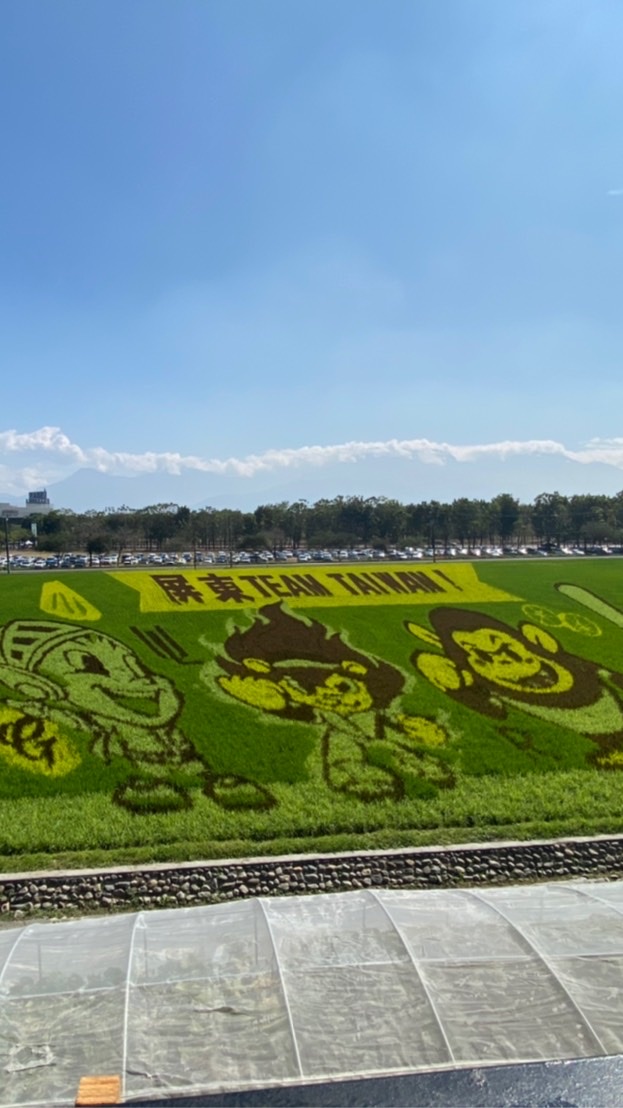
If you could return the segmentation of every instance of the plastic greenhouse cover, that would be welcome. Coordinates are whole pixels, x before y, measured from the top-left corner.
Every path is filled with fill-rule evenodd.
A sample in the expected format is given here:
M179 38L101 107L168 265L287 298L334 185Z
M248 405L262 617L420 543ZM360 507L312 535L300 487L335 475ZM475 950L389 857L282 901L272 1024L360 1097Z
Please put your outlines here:
M430 1070L436 1068L606 1056L623 1050L623 882L577 882L479 890L360 891L338 894L245 900L216 905L8 928L0 932L0 1103L4 1105L73 1105L81 1077L92 1075L120 1075L122 1100L229 1091L340 1078Z

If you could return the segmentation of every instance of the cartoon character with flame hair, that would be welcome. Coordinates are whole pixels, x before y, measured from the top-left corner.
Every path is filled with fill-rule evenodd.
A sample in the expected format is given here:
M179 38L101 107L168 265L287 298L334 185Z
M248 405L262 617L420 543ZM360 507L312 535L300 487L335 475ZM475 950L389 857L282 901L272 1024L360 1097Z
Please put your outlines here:
M405 795L433 796L438 788L451 786L454 780L448 750L448 733L438 722L421 716L412 717L392 711L392 705L405 686L405 677L397 668L352 648L340 634L330 632L320 623L295 617L279 604L265 606L248 629L236 628L225 643L225 650L203 669L202 678L211 687L215 683L222 692L253 709L284 720L305 722L320 727L323 774L328 787L366 801L390 797L398 799Z

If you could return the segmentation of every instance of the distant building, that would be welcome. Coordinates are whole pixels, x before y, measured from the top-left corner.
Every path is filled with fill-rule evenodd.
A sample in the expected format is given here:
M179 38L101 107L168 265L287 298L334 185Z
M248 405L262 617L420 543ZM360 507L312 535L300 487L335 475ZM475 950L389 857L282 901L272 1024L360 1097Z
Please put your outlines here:
M47 490L43 489L28 493L27 499L24 507L20 507L16 505L5 502L0 503L0 518L5 518L11 520L24 520L37 515L46 514L54 509L47 494Z
M36 491L32 491L28 493L26 504L27 507L36 506L46 506L51 507L50 501L47 495L47 490L45 489Z
M20 514L27 518L32 516L49 513L53 507L47 494L46 488L41 490L31 491L28 494L25 507Z

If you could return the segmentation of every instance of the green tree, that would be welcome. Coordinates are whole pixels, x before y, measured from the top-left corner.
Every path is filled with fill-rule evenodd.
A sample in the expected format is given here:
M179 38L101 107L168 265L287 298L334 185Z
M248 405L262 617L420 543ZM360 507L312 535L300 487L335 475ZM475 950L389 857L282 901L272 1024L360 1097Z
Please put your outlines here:
M493 499L490 506L490 526L494 533L494 537L498 538L503 543L507 543L515 532L519 518L519 501L510 494L504 492Z
M287 540L293 549L298 548L304 541L306 537L307 520L309 513L309 506L306 500L300 500L288 505L283 524Z
M453 501L450 507L450 524L453 536L462 546L475 541L479 518L479 510L476 501L463 497Z
M546 544L554 543L559 544L568 534L569 521L568 504L567 498L556 492L539 494L535 499L532 511L532 522L535 533Z

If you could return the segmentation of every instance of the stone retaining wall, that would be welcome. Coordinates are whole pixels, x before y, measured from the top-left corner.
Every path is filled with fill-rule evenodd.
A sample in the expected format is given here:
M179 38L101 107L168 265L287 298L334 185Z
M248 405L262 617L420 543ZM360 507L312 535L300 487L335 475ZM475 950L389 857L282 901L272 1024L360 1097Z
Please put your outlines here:
M450 848L416 848L408 850L199 863L157 865L139 868L122 867L109 871L78 871L0 876L0 912L8 919L23 919L30 916L191 906L247 897L342 891L369 887L418 888L501 884L582 878L613 878L623 876L623 836L617 837L466 846Z

